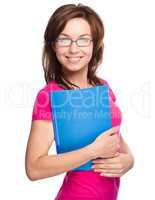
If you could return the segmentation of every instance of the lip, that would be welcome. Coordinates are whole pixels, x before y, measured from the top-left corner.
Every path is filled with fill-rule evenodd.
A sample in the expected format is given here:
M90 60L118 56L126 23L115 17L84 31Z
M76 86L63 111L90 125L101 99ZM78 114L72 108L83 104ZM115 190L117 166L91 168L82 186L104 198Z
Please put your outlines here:
M74 57L66 56L66 58L82 58L84 56L78 56Z
M75 64L80 62L82 58L81 56L75 56L77 57L73 56L75 57L66 56L66 58L70 63L74 63Z

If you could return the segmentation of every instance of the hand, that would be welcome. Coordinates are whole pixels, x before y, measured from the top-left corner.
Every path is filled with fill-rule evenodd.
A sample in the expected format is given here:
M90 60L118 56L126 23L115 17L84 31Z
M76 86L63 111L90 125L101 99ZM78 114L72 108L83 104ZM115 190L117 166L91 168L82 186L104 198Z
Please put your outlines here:
M121 177L123 175L133 167L134 161L134 160L131 154L125 153L118 153L118 155L116 157L104 159L97 159L93 160L94 166L93 170L96 172L99 172L101 176L114 177Z
M99 157L102 158L110 158L114 157L117 152L119 148L119 141L117 133L119 129L119 126L116 126L100 134L90 146L91 146L92 151L91 153L93 157L93 159L95 159Z

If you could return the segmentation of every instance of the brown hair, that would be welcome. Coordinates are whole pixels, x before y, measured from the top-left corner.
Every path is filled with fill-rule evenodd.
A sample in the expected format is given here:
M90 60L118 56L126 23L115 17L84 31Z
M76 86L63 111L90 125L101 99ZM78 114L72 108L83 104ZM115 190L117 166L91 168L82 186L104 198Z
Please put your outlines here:
M44 71L44 76L47 84L50 81L54 80L60 85L66 89L72 89L71 85L77 86L67 80L65 76L62 72L60 63L57 59L54 51L52 47L52 44L54 44L56 40L60 33L64 30L65 26L69 20L75 18L80 17L84 19L88 22L90 26L93 39L93 52L92 57L88 65L88 72L87 77L90 84L95 85L101 85L102 83L100 78L96 76L96 71L99 65L102 61L103 55L103 50L104 46L103 42L104 34L104 27L102 21L96 12L91 8L87 6L85 6L81 4L76 5L74 4L66 4L56 9L52 16L50 18L47 25L44 35L44 44L42 56L42 63Z

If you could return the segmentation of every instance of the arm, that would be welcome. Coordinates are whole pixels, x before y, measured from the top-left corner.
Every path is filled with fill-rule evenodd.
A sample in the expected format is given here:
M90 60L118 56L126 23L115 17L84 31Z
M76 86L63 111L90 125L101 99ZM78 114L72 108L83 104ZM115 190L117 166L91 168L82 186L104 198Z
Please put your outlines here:
M56 155L48 155L48 152L54 140L54 136L53 131L51 124L51 121L36 120L38 121L33 121L32 124L29 138L27 146L26 157L25 161L26 173L30 180L34 180L41 179L54 176L64 172L68 171L81 165L84 164L90 160L94 158L91 144L85 147L78 150L62 154Z
M30 180L36 180L54 176L64 172L69 171L89 161L101 156L106 157L113 156L117 151L117 142L116 137L114 133L117 131L117 127L108 130L102 134L97 137L95 141L88 145L78 150L73 151L57 155L48 155L48 151L54 140L54 135L52 126L50 121L40 120L36 120L38 121L33 121L27 146L26 157L25 161L26 173Z
M128 155L129 162L131 162L130 168L131 167L132 168L134 164L134 157L128 145L123 138L121 134L120 137L120 153L126 153L124 154Z
M130 149L129 148L129 147L124 140L122 136L120 138L120 147L118 156L112 158L102 159L96 159L93 161L94 165L93 170L100 173L100 175L106 176L109 177L120 177L125 174L133 167L134 163L134 158Z
M120 153L122 153L126 156L128 163L128 168L131 169L134 165L134 157L131 151L131 150L128 145L123 138L121 134L120 139Z

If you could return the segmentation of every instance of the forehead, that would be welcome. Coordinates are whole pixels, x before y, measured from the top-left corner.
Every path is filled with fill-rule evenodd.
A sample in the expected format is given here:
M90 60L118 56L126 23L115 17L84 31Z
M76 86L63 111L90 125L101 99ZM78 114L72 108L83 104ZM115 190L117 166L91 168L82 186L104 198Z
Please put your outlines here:
M88 35L91 35L91 29L89 24L85 19L81 18L74 18L70 20L69 20L66 25L64 29L61 33L62 34L67 34L69 36L73 36L77 37L75 36L86 35L84 34Z

